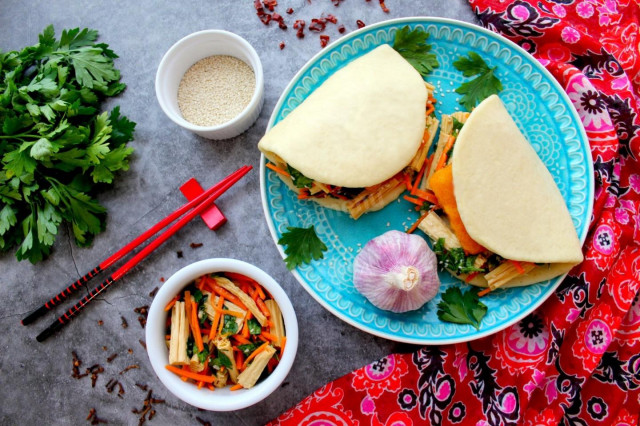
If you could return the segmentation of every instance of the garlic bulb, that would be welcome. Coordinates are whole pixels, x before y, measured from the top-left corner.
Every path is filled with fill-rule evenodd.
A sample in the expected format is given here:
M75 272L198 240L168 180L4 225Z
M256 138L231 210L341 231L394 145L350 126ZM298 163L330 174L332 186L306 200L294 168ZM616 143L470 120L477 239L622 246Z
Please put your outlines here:
M437 294L440 283L437 273L437 260L435 255L428 246L425 240L419 236L392 230L368 242L354 260L353 282L357 290L378 308L398 313L419 309Z

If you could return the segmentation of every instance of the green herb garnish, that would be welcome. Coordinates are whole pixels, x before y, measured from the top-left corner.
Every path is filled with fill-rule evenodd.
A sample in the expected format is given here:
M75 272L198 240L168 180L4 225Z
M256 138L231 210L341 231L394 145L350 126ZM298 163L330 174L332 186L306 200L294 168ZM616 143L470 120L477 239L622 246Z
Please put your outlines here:
M478 292L477 288L470 289L463 293L458 287L451 287L446 290L437 306L437 316L442 321L460 324L469 324L479 330L481 321L487 312L487 306L479 301Z
M466 255L462 248L455 248L447 251L444 247L445 238L440 238L433 247L433 250L438 260L438 264L444 269L451 271L456 274L468 274L474 272L483 272L483 269L475 267L475 261L477 256L473 255Z
M430 34L418 28L411 30L409 26L405 26L396 32L394 41L393 48L419 72L424 77L440 65L435 54L431 53L431 45L427 43Z
M223 366L227 368L231 368L233 367L230 359L221 351L217 351L217 357L211 360L211 365L220 367Z
M258 335L262 332L262 328L260 324L256 319L252 318L247 321L248 328L251 335Z
M287 170L291 178L294 185L298 188L311 188L313 184L313 180L305 176L297 170L289 165L287 165Z
M237 333L238 329L238 325L236 321L236 317L235 317L231 315L224 315L223 321L224 321L222 330L222 334L226 334L231 335Z
M497 67L490 68L483 59L476 52L469 52L468 57L463 56L454 61L453 65L457 70L462 72L465 77L477 76L474 79L462 84L455 91L463 96L459 103L470 112L478 103L492 94L496 94L502 90L502 85L499 79L496 77L494 72Z
M95 44L98 34L95 30L77 28L63 31L58 42L53 28L50 24L39 37L39 42L20 51L0 52L0 207L0 250L5 251L17 246L16 258L36 263L48 255L61 225L68 223L78 246L88 246L94 236L105 229L105 209L94 197L98 190L113 182L114 174L129 167L128 158L134 150L125 144L132 140L135 124L120 114L118 106L109 113L99 111L101 102L123 91L126 86L120 82L120 74L112 62L118 56L103 43Z
M246 344L238 345L238 349L240 349L245 356L249 355L259 347L262 345L259 343L249 343L251 344Z
M283 233L277 243L287 247L284 249L286 256L285 261L288 269L293 269L300 265L309 263L313 260L323 259L323 252L327 250L326 245L318 238L313 225L308 228L292 227L287 227L287 231Z
M199 351L198 354L198 359L200 363L204 363L209 354L209 352L208 345L204 345L203 351Z
M452 133L453 136L457 136L462 128L464 124L464 123L455 118L455 116L451 116L452 120L453 120Z
M195 343L194 339L190 336L187 341L186 350L187 348L187 355L190 357L192 357L194 352Z

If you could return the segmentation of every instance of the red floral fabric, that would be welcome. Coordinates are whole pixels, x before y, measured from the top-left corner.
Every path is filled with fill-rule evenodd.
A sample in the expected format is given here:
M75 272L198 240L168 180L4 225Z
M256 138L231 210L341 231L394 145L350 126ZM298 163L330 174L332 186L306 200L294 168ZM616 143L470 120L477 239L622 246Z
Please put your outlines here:
M482 25L509 38L534 55L565 88L585 126L591 146L596 184L593 218L584 248L585 261L574 269L554 293L536 312L504 331L470 343L438 347L430 345L410 354L392 354L322 387L271 423L285 425L398 425L429 424L500 425L635 425L639 423L640 401L640 122L640 4L632 0L469 0Z

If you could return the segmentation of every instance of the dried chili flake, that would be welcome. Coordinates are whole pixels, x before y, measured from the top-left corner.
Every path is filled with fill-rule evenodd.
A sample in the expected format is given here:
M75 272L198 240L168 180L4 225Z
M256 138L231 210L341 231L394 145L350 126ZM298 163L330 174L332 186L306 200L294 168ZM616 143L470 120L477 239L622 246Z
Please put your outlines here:
M263 0L262 2L267 9L272 12L273 12L278 3L277 4L277 0Z
M337 7L345 0L332 0L333 5Z
M107 362L110 363L119 355L116 353L111 354L107 359Z
M297 30L296 36L299 38L304 38L304 31L305 25L306 25L304 20L296 20L294 23L293 27Z
M285 47L286 46L284 41L281 41L279 44L280 51L281 49L282 51Z
M331 24L335 24L337 23L337 19L334 15L330 14L325 17L326 21L333 23Z
M104 324L103 320L98 320L97 323L100 327L101 326Z
M327 43L328 44L330 37L327 35L320 35L320 43L322 48L326 47Z
M287 14L292 14L294 13L294 9L292 8L288 8L286 11Z
M346 31L346 28L343 26L345 25L341 25L338 27L338 31L341 35L342 34Z
M357 20L356 23L358 27L358 28L362 28L365 27L366 24L361 20Z
M322 18L313 18L311 20L311 24L309 25L309 29L310 31L323 32L326 27L326 19Z
M384 13L389 13L389 9L387 8L385 4L385 0L379 0L379 2L380 6Z
M157 286L149 293L149 297L150 297L154 298L157 293L159 289Z

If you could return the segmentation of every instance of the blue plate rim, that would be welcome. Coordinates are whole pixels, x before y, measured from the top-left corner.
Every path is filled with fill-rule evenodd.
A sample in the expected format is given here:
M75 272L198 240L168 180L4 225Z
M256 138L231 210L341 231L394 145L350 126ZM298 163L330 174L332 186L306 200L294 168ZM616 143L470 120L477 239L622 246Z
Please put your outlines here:
M389 25L414 24L439 24L460 26L485 35L490 38L497 39L506 44L536 64L536 69L547 78L548 82L555 87L567 105L574 122L580 123L577 130L588 154L591 152L589 140L581 120L573 104L563 88L551 73L528 52L515 43L499 34L474 24L450 18L419 16L413 17L395 18L375 23L354 31L334 41L311 57L296 74L292 77L280 96L271 113L265 132L272 128L282 106L301 76L321 58L337 46L348 43L352 39L365 32ZM340 319L360 330L372 335L394 341L418 345L433 345L452 344L472 341L494 334L511 326L527 316L545 302L557 288L567 275L566 273L556 278L554 285L550 286L539 296L538 300L516 315L500 324L488 329L464 336L433 339L423 337L409 338L378 330L357 322L329 304L315 292L303 278L296 269L290 271L296 279L303 287L321 306ZM268 207L266 189L266 157L261 153L260 160L260 190L263 212L272 238L282 258L287 258L284 249L278 243L277 233ZM590 160L586 165L588 200L585 217L591 218L593 210L594 191L593 164ZM589 230L588 219L578 235L582 245L585 241Z

